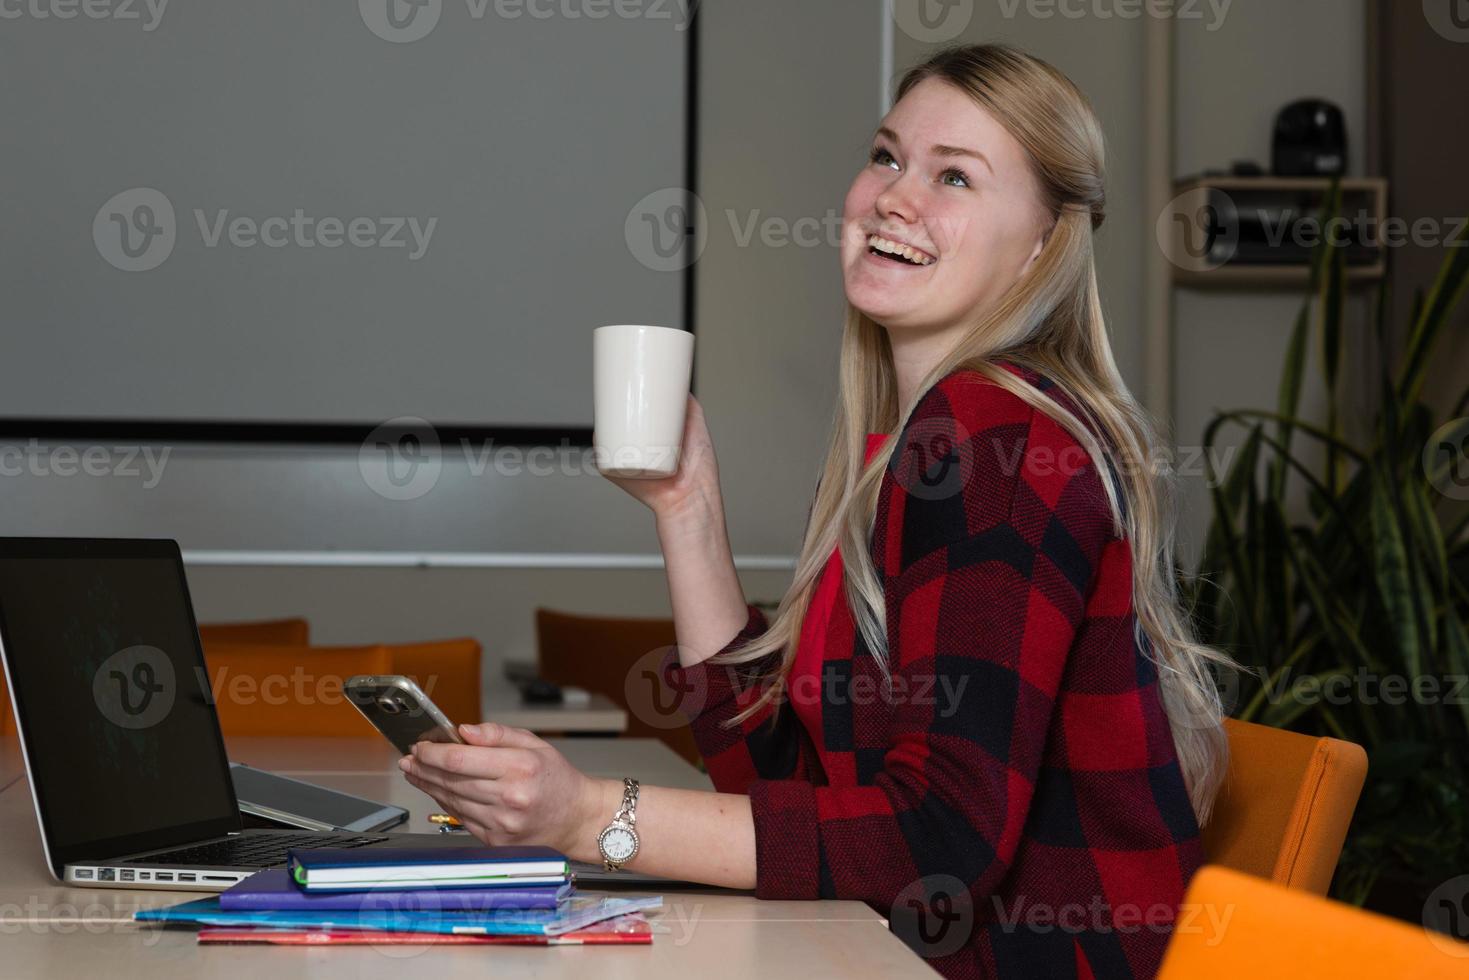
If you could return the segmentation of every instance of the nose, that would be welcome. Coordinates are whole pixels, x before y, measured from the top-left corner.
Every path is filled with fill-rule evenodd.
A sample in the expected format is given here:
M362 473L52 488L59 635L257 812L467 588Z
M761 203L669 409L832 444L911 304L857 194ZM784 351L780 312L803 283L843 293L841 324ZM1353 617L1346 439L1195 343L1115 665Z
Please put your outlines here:
M906 223L911 223L919 217L919 211L914 192L914 182L921 182L919 178L908 173L902 173L890 182L875 200L875 210L881 218L895 217Z

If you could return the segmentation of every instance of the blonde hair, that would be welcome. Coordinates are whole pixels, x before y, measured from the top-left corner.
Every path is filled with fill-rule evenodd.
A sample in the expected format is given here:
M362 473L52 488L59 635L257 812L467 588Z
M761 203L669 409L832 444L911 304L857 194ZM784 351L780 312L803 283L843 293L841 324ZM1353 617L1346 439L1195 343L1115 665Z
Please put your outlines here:
M923 380L909 405L899 405L891 351L885 329L848 304L840 356L839 398L830 443L792 582L764 635L719 657L722 663L745 663L780 653L762 696L738 716L741 720L782 697L808 605L831 549L841 547L847 602L867 647L887 670L884 596L868 550L881 480L898 440L892 439L864 466L866 433L899 431L924 393L954 370L974 370L1058 422L1085 448L1102 477L1117 533L1129 542L1133 571L1132 597L1140 647L1158 668L1160 692L1198 825L1206 824L1226 768L1228 749L1222 725L1223 707L1210 665L1233 669L1231 658L1198 642L1178 599L1174 554L1171 474L1154 472L1156 435L1149 419L1125 386L1113 358L1099 301L1092 238L1104 215L1102 132L1087 100L1068 78L1047 63L1005 45L948 48L906 73L897 90L899 100L924 79L937 78L959 87L1001 123L1027 151L1053 225L1035 262ZM1001 360L1032 369L1056 383L1085 416L1079 419L1047 395L997 364ZM1118 475L1120 487L1105 477L1109 470Z

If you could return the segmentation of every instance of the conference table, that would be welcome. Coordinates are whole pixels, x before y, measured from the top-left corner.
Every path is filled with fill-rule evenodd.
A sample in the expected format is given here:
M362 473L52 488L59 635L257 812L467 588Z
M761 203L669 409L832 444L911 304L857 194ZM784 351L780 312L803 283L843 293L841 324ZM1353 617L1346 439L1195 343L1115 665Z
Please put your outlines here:
M671 887L663 892L664 908L650 915L656 932L652 946L428 946L342 947L198 946L190 929L143 927L131 920L135 910L187 901L194 893L64 887L45 868L30 794L14 736L0 737L0 909L0 973L6 978L102 976L192 980L202 977L289 980L299 977L418 978L437 980L512 976L628 978L632 980L736 976L768 979L831 976L935 977L929 965L889 932L883 919L864 903L843 901L761 901L746 892ZM412 816L398 831L426 831L437 804L399 777L394 749L372 738L227 738L230 759L407 808ZM636 776L648 784L710 789L707 777L655 739L571 738L550 740L582 771L608 777Z

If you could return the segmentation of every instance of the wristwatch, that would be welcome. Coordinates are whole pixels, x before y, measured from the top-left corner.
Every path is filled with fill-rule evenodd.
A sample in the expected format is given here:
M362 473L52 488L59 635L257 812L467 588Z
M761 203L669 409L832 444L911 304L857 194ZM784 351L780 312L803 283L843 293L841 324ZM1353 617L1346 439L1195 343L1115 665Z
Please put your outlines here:
M640 843L635 827L636 815L635 809L639 793L639 783L636 779L625 778L622 802L611 823L599 833L597 843L604 862L605 871L617 871L637 854Z

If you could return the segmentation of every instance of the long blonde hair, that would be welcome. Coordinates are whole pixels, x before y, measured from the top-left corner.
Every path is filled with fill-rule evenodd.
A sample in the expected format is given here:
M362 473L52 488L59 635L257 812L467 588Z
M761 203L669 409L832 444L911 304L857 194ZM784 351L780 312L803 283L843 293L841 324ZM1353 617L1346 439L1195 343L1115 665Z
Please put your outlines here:
M955 370L974 370L1053 419L1084 446L1103 478L1117 533L1129 541L1133 571L1132 595L1140 648L1158 667L1161 696L1198 824L1206 824L1226 768L1228 748L1222 726L1223 708L1210 663L1228 671L1236 665L1229 657L1197 642L1178 600L1173 553L1172 480L1155 465L1157 440L1151 422L1126 387L1113 359L1099 298L1092 237L1104 214L1102 133L1088 101L1062 73L1040 60L1002 44L948 48L905 74L897 91L898 100L928 77L942 79L967 93L1009 131L1027 151L1054 224L1036 261L924 379L909 405L899 405L891 349L884 328L848 304L841 349L838 404L828 450L793 579L766 633L718 657L722 663L745 663L780 653L762 696L739 715L744 719L782 696L808 606L831 549L841 547L846 599L869 650L887 670L884 596L868 550L881 480L898 440L892 439L864 466L866 433L897 431L932 385ZM1085 417L1078 418L1035 387L998 365L1001 360L1032 369L1059 385ZM1120 488L1104 475L1117 473Z

